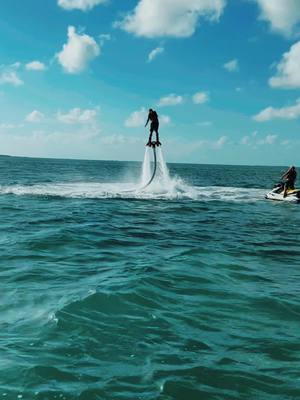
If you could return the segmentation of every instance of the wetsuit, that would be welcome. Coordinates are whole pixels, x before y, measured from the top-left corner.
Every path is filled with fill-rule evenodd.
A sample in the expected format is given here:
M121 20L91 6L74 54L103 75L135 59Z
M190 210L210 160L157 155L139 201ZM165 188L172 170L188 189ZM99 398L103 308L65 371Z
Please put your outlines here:
M286 184L285 182L286 189L291 189L291 190L295 189L295 183L297 175L296 170L294 169L290 169L284 176L285 180L286 178Z
M158 134L159 124L158 116L156 112L157 111L152 110L150 112L149 110L148 118L145 126L147 126L148 122L151 121L150 128L150 133L148 143L149 145L152 141L152 135L154 131L156 134L156 140L157 144L160 144L159 139L159 132Z
M297 173L295 167L291 167L282 177L282 179L285 179L286 181L284 185L283 197L286 197L287 195L287 191L290 190L294 190L295 188L295 183L297 175Z
M295 183L297 175L295 168L294 170L291 170L287 177L287 180L286 185L287 189L293 189L291 190L295 189Z

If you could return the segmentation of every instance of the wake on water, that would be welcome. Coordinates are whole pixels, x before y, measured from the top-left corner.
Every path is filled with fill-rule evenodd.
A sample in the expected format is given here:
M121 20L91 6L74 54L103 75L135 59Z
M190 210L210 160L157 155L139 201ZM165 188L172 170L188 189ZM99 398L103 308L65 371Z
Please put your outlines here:
M154 178L149 185L147 185L151 179L153 172L154 164L151 160L152 148L146 147L140 178L138 182L124 183L90 183L86 182L46 184L0 186L0 194L24 195L57 197L76 198L105 199L109 198L162 199L168 200L177 199L186 199L202 201L227 201L248 202L260 200L264 197L265 190L244 188L211 186L206 187L190 186L178 177L171 177L160 147L156 147L156 169Z

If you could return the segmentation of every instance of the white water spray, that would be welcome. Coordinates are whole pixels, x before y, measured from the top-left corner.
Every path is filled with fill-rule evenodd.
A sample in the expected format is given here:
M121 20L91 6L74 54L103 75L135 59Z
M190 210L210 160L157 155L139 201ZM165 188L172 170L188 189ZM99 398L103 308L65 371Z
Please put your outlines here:
M163 155L161 148L157 147L152 149L147 147L145 151L144 161L142 168L141 181L142 187L148 190L160 191L161 190L165 191L166 187L170 187L171 178L170 178L168 169L165 161ZM153 164L151 161L151 154L153 150Z
M159 146L156 151L157 151L157 165L158 169L157 174L158 178L163 182L161 183L166 183L170 182L171 178L170 177L168 168L164 159L162 150Z
M144 186L148 183L151 177L151 155L150 150L152 150L148 147L146 147L143 164L142 168L141 181L141 185Z

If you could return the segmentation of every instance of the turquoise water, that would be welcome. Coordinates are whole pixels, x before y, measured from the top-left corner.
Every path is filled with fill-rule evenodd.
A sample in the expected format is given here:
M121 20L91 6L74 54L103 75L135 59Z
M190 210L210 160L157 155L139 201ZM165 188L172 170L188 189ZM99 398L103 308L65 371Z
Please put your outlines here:
M141 163L55 160L0 157L0 312L0 399L97 399L221 400L247 399L300 399L300 227L300 205L272 202L264 199L264 195L281 173L284 168L170 164L170 180L141 193L126 191L138 183L141 171Z

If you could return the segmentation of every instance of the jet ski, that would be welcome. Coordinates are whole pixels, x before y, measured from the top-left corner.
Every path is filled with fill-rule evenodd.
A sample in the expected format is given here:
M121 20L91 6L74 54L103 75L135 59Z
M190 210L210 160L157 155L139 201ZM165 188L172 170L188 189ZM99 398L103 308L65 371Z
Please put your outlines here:
M284 183L280 182L273 187L273 188L270 192L265 195L265 198L271 200L282 201L298 203L300 202L300 189L288 189L285 197L283 196L284 192Z

